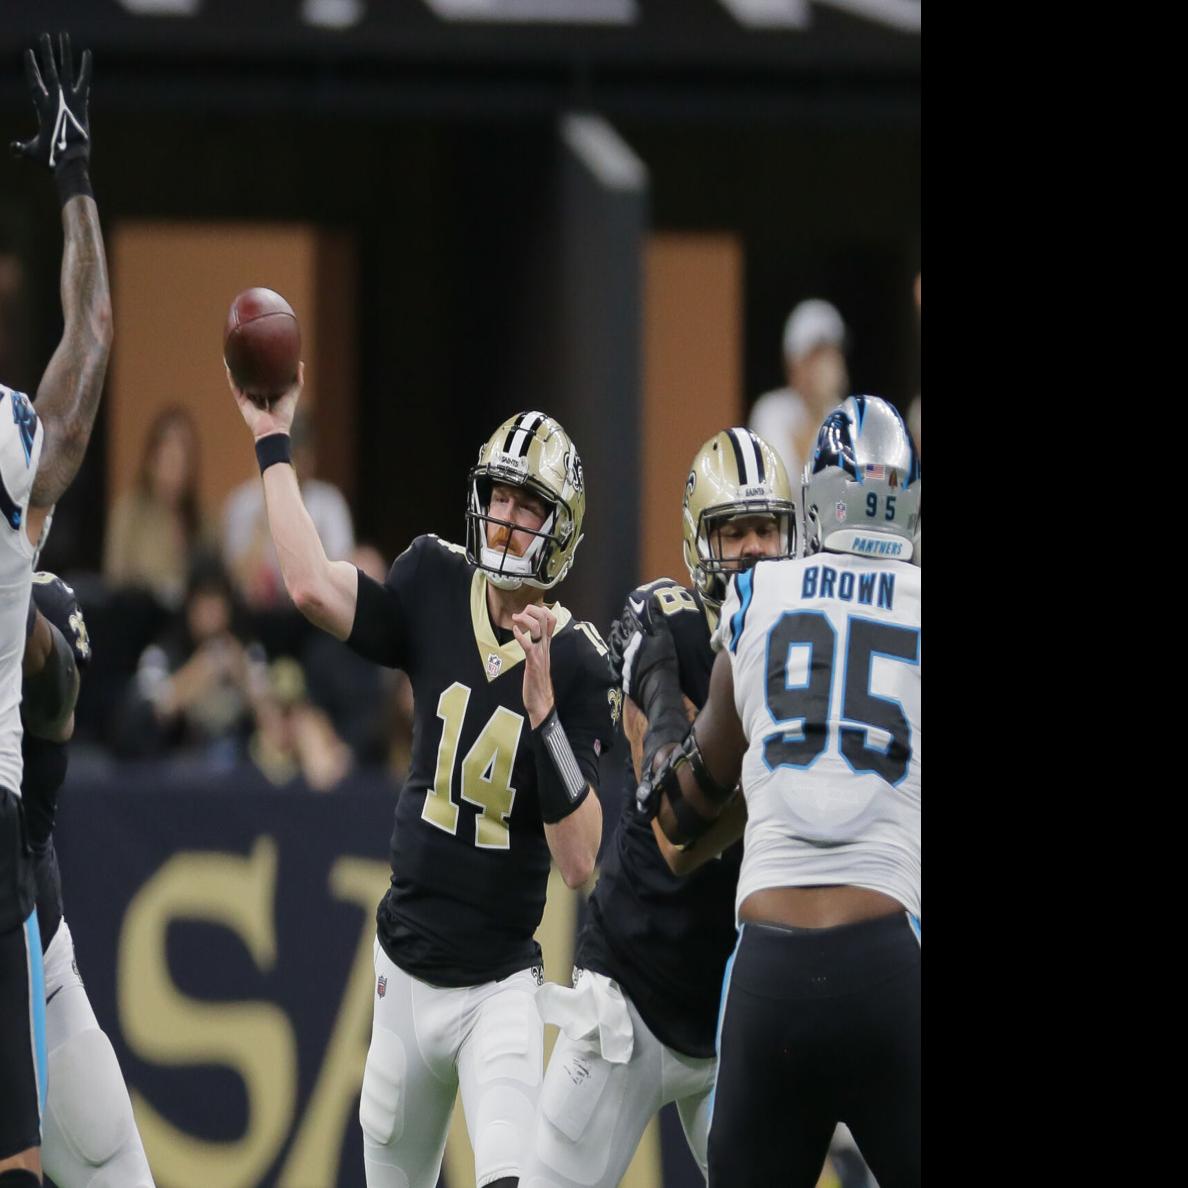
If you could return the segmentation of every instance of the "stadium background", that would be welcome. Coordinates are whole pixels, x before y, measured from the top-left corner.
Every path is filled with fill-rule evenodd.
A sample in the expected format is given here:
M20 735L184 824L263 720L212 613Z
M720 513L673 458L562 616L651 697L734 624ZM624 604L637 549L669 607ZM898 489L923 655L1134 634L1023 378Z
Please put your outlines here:
M66 908L91 998L118 1051L161 1188L276 1184L296 1188L362 1184L357 1097L369 1027L371 918L384 885L395 781L382 770L357 770L329 795L274 788L244 768L207 772L191 763L119 760L104 746L104 713L135 654L98 578L107 511L129 483L152 415L170 403L189 407L200 429L202 499L212 512L255 463L221 375L221 326L230 297L251 283L284 291L300 316L321 473L349 497L357 533L391 560L417 532L461 538L465 473L490 428L521 407L547 407L578 441L588 478L587 536L561 599L604 630L634 582L666 572L681 579L679 505L688 458L713 430L742 420L757 394L782 383L779 340L788 309L807 295L831 299L848 321L851 386L905 405L919 390L918 325L910 288L920 266L920 4L906 0L91 0L8 4L0 21L0 140L27 135L30 119L18 54L34 32L65 27L95 52L93 176L111 264L117 338L103 407L84 470L60 507L43 563L76 582L102 667L88 681L58 832ZM0 168L0 380L31 392L57 339L60 234L51 185L33 169ZM647 1134L626 1184L683 1188L698 1181L670 1110ZM547 977L566 981L583 901L555 880L542 930ZM442 1180L451 1188L473 1183L464 1128L456 1117ZM621 794L618 752L604 764L605 828L613 829Z

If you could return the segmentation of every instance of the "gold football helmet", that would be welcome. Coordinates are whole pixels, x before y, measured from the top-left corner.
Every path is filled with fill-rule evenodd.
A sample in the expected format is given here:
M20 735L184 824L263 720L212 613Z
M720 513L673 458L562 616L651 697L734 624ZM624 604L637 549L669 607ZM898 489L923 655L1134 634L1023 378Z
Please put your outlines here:
M567 575L580 540L586 500L582 464L572 441L557 421L541 412L529 411L517 414L502 423L480 449L477 465L469 472L468 487L466 550L469 561L486 572L491 583L505 590L527 585L550 590ZM511 533L502 548L488 544L487 523L524 531L528 530L489 515L492 488L497 483L526 488L545 502L548 511L540 529L530 534L535 538L520 557L510 551Z
M717 611L725 597L727 581L732 574L748 567L749 562L722 559L720 529L726 521L738 516L770 514L776 518L780 534L780 558L795 556L797 513L796 505L783 463L769 444L748 429L735 427L716 433L696 453L686 484L683 506L684 559L695 587L712 610Z

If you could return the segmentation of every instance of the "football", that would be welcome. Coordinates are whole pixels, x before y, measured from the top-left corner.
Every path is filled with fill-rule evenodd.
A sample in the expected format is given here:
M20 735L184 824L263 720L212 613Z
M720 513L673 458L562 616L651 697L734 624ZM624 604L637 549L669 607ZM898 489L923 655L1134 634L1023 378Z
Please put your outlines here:
M241 292L231 303L224 332L224 360L240 390L260 407L266 407L296 381L301 345L300 328L292 308L281 295L267 288L257 287Z

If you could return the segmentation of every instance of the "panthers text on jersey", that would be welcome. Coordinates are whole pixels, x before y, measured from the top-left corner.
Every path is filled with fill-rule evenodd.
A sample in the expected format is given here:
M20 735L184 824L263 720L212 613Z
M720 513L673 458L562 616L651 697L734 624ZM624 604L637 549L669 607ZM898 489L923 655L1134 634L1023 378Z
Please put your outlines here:
M741 842L684 878L672 874L648 823L633 811L635 778L628 748L628 793L615 834L602 857L600 878L588 904L587 921L578 942L575 964L616 979L657 1039L680 1052L701 1058L715 1055L715 1034L723 973L735 940L733 900L742 852ZM645 625L653 612L652 596L668 621L675 644L682 692L699 709L705 702L713 660L708 623L699 595L668 578L633 590L628 602Z
M731 582L719 629L732 659L735 704L748 742L741 776L748 812L737 904L754 891L770 887L841 884L870 888L894 897L914 916L920 917L921 706L920 569L910 563L823 552L795 560L763 561Z
M25 520L43 443L43 428L27 396L0 384L0 565L0 784L19 796L21 788L21 662L24 652L35 547L28 537Z
M487 577L467 560L464 549L429 535L417 538L394 563L383 586L360 574L356 617L348 644L366 658L407 671L414 691L414 732L410 772L398 800L391 846L392 882L377 912L378 939L393 963L421 980L445 987L479 985L540 963L540 950L533 935L542 918L550 861L538 800L529 719L522 700L524 653L509 631L496 633L487 611ZM559 604L550 606L558 621L549 649L556 710L586 781L597 790L598 755L613 739L612 711L618 700L604 643L591 625L576 620Z

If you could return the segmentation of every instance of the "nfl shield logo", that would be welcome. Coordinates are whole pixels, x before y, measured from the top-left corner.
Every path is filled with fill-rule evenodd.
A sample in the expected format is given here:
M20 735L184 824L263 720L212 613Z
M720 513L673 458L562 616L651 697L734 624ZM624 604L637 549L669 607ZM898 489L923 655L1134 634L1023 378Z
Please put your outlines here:
M377 993L378 997L383 998L386 992L387 980L386 976L381 975L378 979L377 988Z
M839 522L844 522L847 517L847 509L844 501L838 501L835 505L835 513L836 517Z
M486 669L489 680L495 678L500 672L502 665L502 660L500 656L493 653L488 655Z

